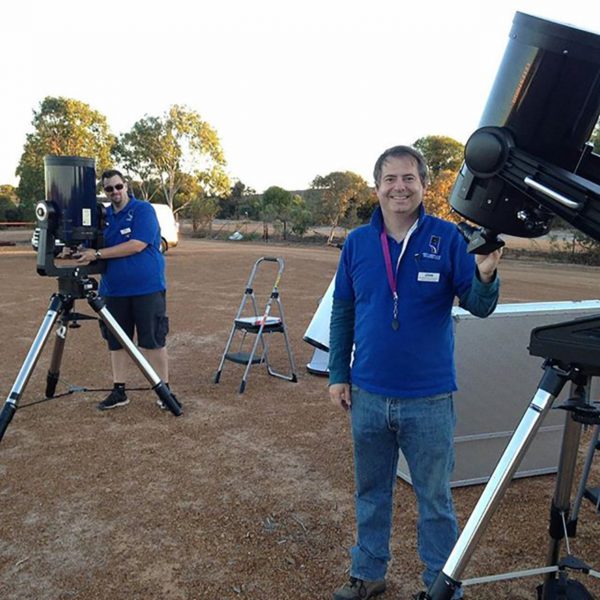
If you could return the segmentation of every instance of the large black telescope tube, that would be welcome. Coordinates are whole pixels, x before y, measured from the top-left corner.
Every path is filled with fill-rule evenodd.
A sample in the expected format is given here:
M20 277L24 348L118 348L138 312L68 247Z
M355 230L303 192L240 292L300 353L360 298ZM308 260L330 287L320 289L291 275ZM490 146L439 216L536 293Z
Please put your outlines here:
M509 41L477 130L468 141L465 150L465 161L450 198L451 205L462 216L493 231L524 237L536 237L547 233L554 211L543 208L528 189L517 189L505 175L506 168L513 168L513 177L524 179L530 169L535 170L541 164L547 173L556 168L592 181L592 188L600 183L600 158L586 146L600 114L600 35L529 15L516 12L509 36ZM525 160L523 174L510 163L515 150L536 159L530 164Z
M94 240L98 233L98 214L96 193L95 160L88 158L69 156L44 156L46 202L52 205L56 220L56 237L68 245L76 245L87 240Z

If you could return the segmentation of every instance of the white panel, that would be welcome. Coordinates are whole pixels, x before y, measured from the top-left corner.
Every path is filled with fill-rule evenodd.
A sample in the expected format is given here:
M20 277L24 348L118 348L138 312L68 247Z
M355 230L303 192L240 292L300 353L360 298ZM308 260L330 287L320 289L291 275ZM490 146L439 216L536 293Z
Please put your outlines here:
M499 305L494 313L486 319L479 319L459 308L453 309L456 339L455 354L459 390L455 395L457 422L455 437L456 462L451 484L455 486L486 482L536 391L543 373L543 359L529 355L528 347L531 330L536 327L551 324L600 313L600 300L580 302L532 303ZM515 475L519 477L556 472L565 417L564 411L553 408L544 421ZM398 475L410 483L410 477L405 459L400 452ZM570 385L568 384L554 403L555 407L569 397ZM600 384L595 377L591 385L593 398L600 396Z

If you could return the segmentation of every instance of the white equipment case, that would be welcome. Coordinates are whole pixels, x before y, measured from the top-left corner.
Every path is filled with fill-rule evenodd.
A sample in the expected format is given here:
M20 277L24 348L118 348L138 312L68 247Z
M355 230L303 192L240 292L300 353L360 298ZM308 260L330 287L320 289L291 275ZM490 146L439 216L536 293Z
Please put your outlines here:
M535 327L567 321L600 313L600 299L587 301L510 304L500 304L492 315L480 320L457 306L453 310L455 333L455 354L458 389L454 396L457 424L455 434L456 461L451 483L453 487L487 482L502 453L537 389L543 374L543 359L529 355L528 348L531 330ZM569 385L564 388L531 444L515 476L522 477L556 472L566 412L555 408L567 398L571 390ZM406 461L401 452L397 473L406 482L411 482ZM592 398L598 398L600 391L599 383L595 378L591 386Z

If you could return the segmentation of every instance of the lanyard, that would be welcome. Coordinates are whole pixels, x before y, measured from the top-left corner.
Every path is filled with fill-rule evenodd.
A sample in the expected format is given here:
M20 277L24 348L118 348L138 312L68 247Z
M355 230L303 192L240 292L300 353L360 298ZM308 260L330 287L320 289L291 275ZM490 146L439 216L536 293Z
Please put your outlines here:
M416 228L418 222L415 222L406 234L402 248L397 262L395 272L392 268L390 251L386 232L384 227L380 235L380 240L384 257L387 278L393 301L393 311L391 327L396 331L399 327L398 312L397 273L398 267L408 244L409 239L411 235Z

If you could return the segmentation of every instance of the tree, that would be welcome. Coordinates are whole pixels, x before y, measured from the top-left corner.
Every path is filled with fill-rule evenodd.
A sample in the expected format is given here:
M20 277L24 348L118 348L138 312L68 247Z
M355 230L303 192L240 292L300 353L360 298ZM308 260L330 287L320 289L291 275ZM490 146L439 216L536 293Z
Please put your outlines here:
M447 136L432 135L420 138L414 142L413 146L423 154L429 166L430 176L432 181L441 173L449 171L454 172L458 172L463 161L464 147L461 143Z
M456 179L456 171L446 170L438 173L437 177L428 185L424 198L424 204L428 213L438 217L444 219L457 223L463 219L457 213L453 212L450 204L448 200Z
M319 190L321 214L327 224L331 227L327 243L332 243L335 233L335 229L342 224L344 218L352 214L360 206L371 201L372 191L362 177L350 171L343 172L333 172L325 176L316 176L311 185L311 190Z
M256 191L246 185L238 179L231 188L228 194L219 199L219 218L227 219L234 218L239 218L245 216L243 212L244 198L250 195L256 195Z
M218 210L218 201L214 198L200 197L196 197L187 205L187 211L191 218L193 231L196 232L201 228L211 231L212 221L213 221Z
M449 203L449 197L463 161L464 148L462 144L448 136L426 136L417 140L413 145L424 155L429 167L430 181L424 199L424 203L429 213L438 217L455 222L460 222L460 218L452 209Z
M0 222L13 222L21 220L21 212L16 204L18 200L14 186L7 184L3 185L0 185Z
M33 210L36 203L45 198L44 171L43 157L48 155L81 156L95 159L97 171L101 171L111 166L111 151L116 139L110 132L105 116L81 101L62 97L46 97L40 104L39 110L34 112L32 124L34 128L33 133L27 134L23 153L15 173L20 179L17 191L25 218L33 218Z
M290 210L291 212L293 196L290 192L278 186L271 186L262 194L261 211L261 218L263 221L263 236L266 241L268 238L268 224L278 220L282 223L283 228L283 232L282 236L284 240L287 238L287 224L291 217Z
M131 131L120 136L116 151L119 162L128 173L132 174L145 182L158 181L166 203L173 208L175 197L185 181L185 175L194 177L202 188L204 196L210 197L222 195L228 191L230 184L224 169L226 163L216 131L195 112L179 105L174 105L162 117L146 116L134 124Z
M304 235L313 220L312 214L301 195L295 194L292 197L292 203L290 213L291 228L293 233L300 236Z

